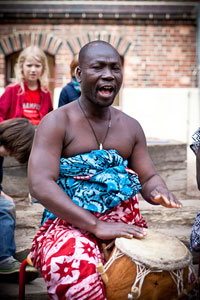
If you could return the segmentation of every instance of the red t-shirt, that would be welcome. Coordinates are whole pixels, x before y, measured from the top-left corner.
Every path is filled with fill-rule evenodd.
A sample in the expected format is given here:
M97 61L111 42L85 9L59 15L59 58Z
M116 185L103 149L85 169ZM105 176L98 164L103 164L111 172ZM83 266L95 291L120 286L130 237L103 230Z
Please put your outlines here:
M39 91L38 89L36 90L31 90L27 88L26 92L25 93L25 100L23 104L23 117L29 119L32 124L37 125L38 125L41 119L40 118L40 114L39 114L41 103Z

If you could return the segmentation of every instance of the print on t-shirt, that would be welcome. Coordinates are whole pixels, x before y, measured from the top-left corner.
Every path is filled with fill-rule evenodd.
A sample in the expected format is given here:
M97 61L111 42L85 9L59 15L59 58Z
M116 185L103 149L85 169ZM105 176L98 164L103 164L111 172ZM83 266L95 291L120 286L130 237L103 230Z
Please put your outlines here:
M41 105L39 90L33 90L27 89L25 93L25 100L23 104L23 117L29 119L32 124L37 125L39 124L40 120L40 109Z

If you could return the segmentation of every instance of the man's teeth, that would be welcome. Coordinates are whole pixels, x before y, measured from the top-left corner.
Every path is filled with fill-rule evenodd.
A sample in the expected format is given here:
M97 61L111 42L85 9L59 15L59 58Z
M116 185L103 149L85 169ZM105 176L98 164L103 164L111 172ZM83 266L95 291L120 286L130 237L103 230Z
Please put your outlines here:
M108 90L112 90L112 87L106 86L104 86L103 89Z

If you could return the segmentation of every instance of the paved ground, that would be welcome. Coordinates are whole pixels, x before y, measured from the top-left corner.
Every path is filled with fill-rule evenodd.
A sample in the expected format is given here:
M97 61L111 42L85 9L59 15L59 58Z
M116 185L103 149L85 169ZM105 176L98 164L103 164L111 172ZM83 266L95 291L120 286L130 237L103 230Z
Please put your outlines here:
M183 208L178 210L176 209L168 209L158 206L153 206L144 201L140 201L140 209L143 216L146 220L150 229L155 229L170 235L175 236L185 243L188 247L191 229L196 215L200 207L200 200L196 198L197 199L183 200ZM16 237L17 251L17 258L21 261L25 258L30 248L32 239L38 230L40 223L41 215L44 208L39 204L29 205L28 200L23 198L16 199L17 217ZM26 285L26 299L37 300L44 300L48 299L46 292L46 288L42 277L38 279L29 284ZM0 283L0 300L14 300L18 299L18 284ZM194 260L194 264L197 264L197 256L193 254Z

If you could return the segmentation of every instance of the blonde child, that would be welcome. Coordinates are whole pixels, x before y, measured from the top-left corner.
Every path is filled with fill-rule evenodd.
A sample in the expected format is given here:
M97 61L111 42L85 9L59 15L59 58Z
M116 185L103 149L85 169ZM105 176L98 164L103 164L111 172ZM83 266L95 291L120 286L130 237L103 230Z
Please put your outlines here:
M15 82L7 86L4 92L0 98L0 122L8 119L17 118L25 118L29 119L32 124L38 125L41 119L49 112L53 109L50 93L48 89L48 66L47 59L45 53L41 49L36 46L31 46L24 49L19 56L17 63L15 67L16 78Z

